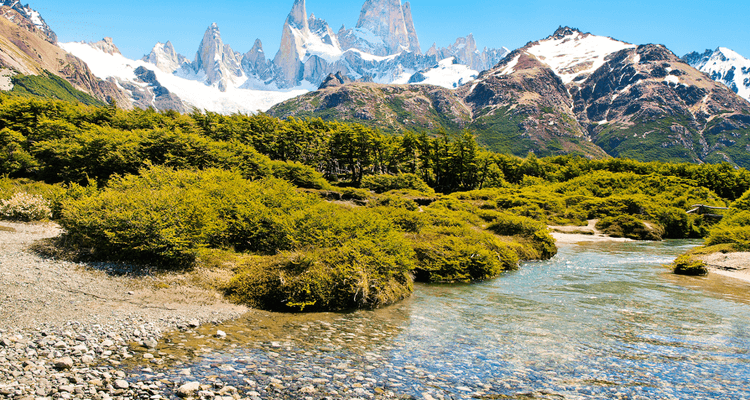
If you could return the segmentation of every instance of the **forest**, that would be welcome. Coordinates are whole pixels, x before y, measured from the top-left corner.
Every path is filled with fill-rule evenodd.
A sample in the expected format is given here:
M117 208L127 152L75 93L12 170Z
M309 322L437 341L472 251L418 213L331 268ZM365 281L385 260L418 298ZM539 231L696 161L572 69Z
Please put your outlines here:
M599 219L598 228L611 235L637 239L706 238L706 244L722 251L750 250L750 172L728 164L646 163L623 159L589 159L578 155L538 158L532 152L525 158L489 152L479 146L471 133L449 134L443 131L385 134L364 125L292 118L281 120L264 114L227 116L206 112L181 113L118 109L116 105L92 106L57 101L0 96L0 220L54 220L67 231L55 245L75 260L114 260L166 270L198 268L229 268L233 277L219 287L230 299L259 308L286 311L315 311L381 307L409 296L415 282L467 282L490 279L518 267L520 261L548 259L557 251L547 225L585 226L588 220ZM696 203L730 208L722 220L684 213Z

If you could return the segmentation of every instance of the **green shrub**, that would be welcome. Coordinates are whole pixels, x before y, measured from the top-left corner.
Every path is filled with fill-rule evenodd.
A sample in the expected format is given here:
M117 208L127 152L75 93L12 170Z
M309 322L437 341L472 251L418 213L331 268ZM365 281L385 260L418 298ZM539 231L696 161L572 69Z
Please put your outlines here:
M506 244L496 237L481 231L477 232L470 229L459 228L438 230L414 237L412 241L417 257L416 280L426 282L466 282L494 278L502 272L508 270L516 269L519 261L518 255Z
M731 209L738 211L750 211L750 191L748 191L745 193L737 200L732 204L731 205Z
M27 142L27 138L20 133L4 127L0 132L0 175L4 175L14 176L28 174L32 173L38 166L38 162L34 158L24 147Z
M384 218L390 221L396 227L404 232L415 233L421 232L428 224L428 220L424 213L413 211L400 207L383 207L375 207L372 211L379 213Z
M596 228L613 237L628 238L638 240L662 240L663 231L658 227L654 226L650 227L638 218L626 214L614 217L608 217L601 220L596 224Z
M557 253L557 249L554 238L550 235L546 225L542 223L526 217L505 213L488 226L487 229L500 236L510 236L523 238L537 251L535 259L547 259L552 258Z
M330 188L330 184L325 179L322 174L316 171L311 167L305 165L298 162L293 162L271 161L272 172L274 177L285 180L301 188L314 189L326 189Z
M371 204L374 207L382 206L386 207L399 208L405 209L411 211L416 211L419 209L419 205L414 201L410 199L395 195L391 194L385 194L387 195L382 195L376 198Z
M434 195L434 190L415 174L406 173L402 173L397 175L369 175L363 178L361 182L361 187L371 190L377 193L384 193L393 190L414 190L429 195Z
M26 222L46 220L52 217L52 211L49 202L40 196L35 195L31 195L27 193L17 193L7 200L0 200L0 219Z
M675 260L672 266L674 273L679 275L696 276L703 276L708 275L708 270L706 264L702 261L698 260L694 260L687 255L683 255Z
M343 310L359 308L375 308L391 304L410 295L413 289L410 272L413 267L413 253L400 234L393 232L377 239L354 239L334 248L305 252L287 253L257 261L240 269L239 273L231 281L227 290L230 296L240 302L263 309L282 311L316 311Z
M722 244L731 244L735 247L736 251L750 251L750 226L726 226L722 225L711 229L708 237L706 240L706 246L710 246Z

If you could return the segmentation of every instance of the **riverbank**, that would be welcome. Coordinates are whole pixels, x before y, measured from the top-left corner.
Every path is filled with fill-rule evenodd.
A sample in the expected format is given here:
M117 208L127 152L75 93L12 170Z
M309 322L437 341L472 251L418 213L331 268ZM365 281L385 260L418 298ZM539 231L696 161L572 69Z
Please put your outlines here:
M598 220L594 219L595 220L589 220L587 226L548 226L549 229L552 236L558 244L573 244L583 242L593 242L610 241L625 242L632 241L632 239L624 238L616 238L605 234L596 228Z
M710 273L714 273L720 275L744 281L750 283L750 252L723 253L719 252L706 255L697 256L696 258L706 263Z
M185 330L195 329L203 324L220 322L236 318L249 310L245 307L225 302L219 293L193 284L194 277L189 274L154 275L140 272L137 277L126 265L102 263L82 264L41 257L28 249L36 242L58 236L62 230L54 223L34 224L2 222L0 232L0 283L3 289L0 299L0 398L16 399L39 398L141 398L145 395L151 396L170 384L161 381L128 383L126 374L117 367L134 356L133 348L140 346L150 363L163 363L163 356L154 350L163 334L176 329Z

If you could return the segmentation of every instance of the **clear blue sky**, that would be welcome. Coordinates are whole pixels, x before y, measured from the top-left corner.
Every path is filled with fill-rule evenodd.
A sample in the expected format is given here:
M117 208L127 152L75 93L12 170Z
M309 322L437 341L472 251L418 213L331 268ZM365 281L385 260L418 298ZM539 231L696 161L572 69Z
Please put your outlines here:
M548 0L483 1L477 0L411 0L416 29L424 52L434 42L445 47L458 37L473 33L480 47L507 47L512 50L549 35L560 25L576 27L584 31L637 44L654 43L664 44L680 56L691 51L728 47L750 59L750 6L746 0L731 0L718 2L689 0L571 1ZM192 60L205 30L213 22L218 23L225 43L230 44L235 51L248 52L256 38L260 38L268 55L272 58L279 46L282 25L294 1L222 0L205 1L185 0L136 0L122 1L80 0L72 1L50 0L28 0L33 8L38 10L62 41L96 41L109 35L127 58L138 58L148 53L156 42L171 40L178 51ZM307 0L308 12L326 20L336 32L343 23L348 27L355 25L364 0Z

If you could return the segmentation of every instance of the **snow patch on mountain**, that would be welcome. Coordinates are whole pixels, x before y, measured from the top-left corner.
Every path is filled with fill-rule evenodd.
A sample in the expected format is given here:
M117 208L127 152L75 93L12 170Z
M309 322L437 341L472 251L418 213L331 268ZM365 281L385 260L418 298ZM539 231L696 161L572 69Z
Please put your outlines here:
M409 83L435 85L451 89L465 84L477 78L480 72L470 69L468 66L457 63L455 58L452 57L439 62L438 66L413 76Z
M636 46L607 37L597 36L585 33L569 28L561 28L553 35L530 46L527 51L552 68L555 73L559 76L566 85L575 81L580 77L591 74L605 64L608 55L622 50L635 48Z
M207 86L197 75L195 80L189 79L166 72L143 60L130 60L119 54L109 54L86 43L73 42L59 44L63 49L85 61L95 76L101 79L112 79L120 84L131 83L141 86L146 85L139 81L135 73L136 68L143 67L154 72L159 83L177 96L189 106L202 110L208 110L224 114L239 113L254 113L258 111L265 111L275 104L308 92L308 89L302 89L282 91L274 90L250 90L231 85L227 87L225 91L221 91L215 86Z
M736 93L750 102L750 60L749 60L731 49L720 47L714 51L708 50L702 54L695 52L687 55L682 58L685 62L708 75L714 80L722 83L727 86Z

